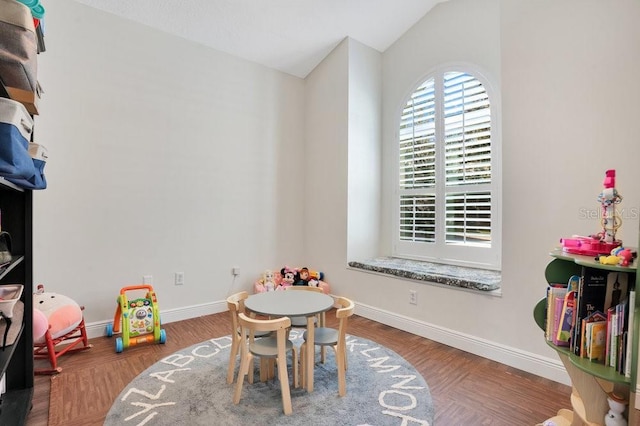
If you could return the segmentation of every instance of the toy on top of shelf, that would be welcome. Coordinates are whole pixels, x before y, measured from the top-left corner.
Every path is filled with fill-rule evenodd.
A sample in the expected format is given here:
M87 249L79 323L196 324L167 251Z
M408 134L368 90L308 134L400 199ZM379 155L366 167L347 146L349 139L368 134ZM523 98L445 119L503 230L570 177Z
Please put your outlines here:
M612 265L629 266L634 257L634 253L629 249L620 246L612 250L610 255L606 255L600 256L595 259L601 264L608 265Z
M615 187L615 170L606 170L603 184L604 188L597 198L601 205L602 213L601 223L602 229L599 233L589 236L574 236L570 238L562 238L560 241L565 252L582 255L594 256L607 255L613 250L622 245L622 241L616 239L616 232L620 228L622 220L614 207L622 201L622 197L617 191Z
M621 225L621 220L614 206L622 201L622 196L619 195L615 187L615 170L607 170L604 182L604 190L599 194L598 199L602 206L602 217L601 222L603 229L602 233L600 235L604 242L609 243L616 243L616 231Z
M616 254L620 259L619 265L623 266L630 266L628 265L632 262L634 255L634 254L630 249L626 249L621 247L618 248L613 250L617 252ZM622 248L622 250L618 249Z

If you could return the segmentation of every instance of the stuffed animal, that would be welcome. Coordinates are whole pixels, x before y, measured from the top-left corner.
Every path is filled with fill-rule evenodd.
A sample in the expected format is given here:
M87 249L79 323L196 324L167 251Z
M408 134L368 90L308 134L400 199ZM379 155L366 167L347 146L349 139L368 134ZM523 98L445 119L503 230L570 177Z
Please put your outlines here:
M324 278L324 273L322 272L309 269L308 268L309 274L309 278L318 281L322 281Z
M63 336L76 328L82 320L83 316L80 306L72 299L66 296L57 293L45 292L43 285L38 285L37 291L33 296L34 308L43 313L47 320L48 325L48 329L53 339ZM34 334L34 343L44 343L44 332L37 340ZM40 329L37 333L40 334Z
M604 421L606 426L627 426L627 421L623 415L627 402L624 398L614 393L610 393L607 399L610 410L605 414Z
M280 282L281 278L278 274L271 270L266 270L263 274L262 278L258 280L254 283L254 293L260 293L277 290L280 286Z
M261 293L271 291L271 281L276 291L283 290L292 285L299 285L320 287L325 294L330 294L330 285L323 281L324 273L312 270L306 267L300 269L287 266L285 266L276 271L267 270L260 279L254 282L253 288L255 293Z
M601 264L610 265L614 265L629 266L633 259L633 254L631 250L623 248L622 246L612 249L609 256L601 256L597 259Z
M317 287L324 276L322 272L311 270L307 267L303 267L298 270L295 280L294 285L305 285Z
M618 264L622 266L629 266L633 259L633 252L629 249L625 248L621 246L616 248L611 251L611 255L615 256L619 259Z
M606 256L600 256L599 259L599 263L605 265L616 265L620 262L620 258L617 256L613 255L610 255Z
M282 268L280 272L282 277L281 283L278 289L283 289L294 284L296 273L294 269L290 268L286 266Z
M48 321L46 315L41 311L37 309L33 309L33 337L34 341L42 341L48 328Z
M622 249L618 254L619 259L620 257L620 263L618 263L622 266L629 266L633 259L633 254L631 250L627 249Z
M309 275L309 271L307 267L303 267L297 272L293 286L304 286L308 285L308 282L310 278Z
M276 289L276 285L274 279L274 275L273 271L269 270L266 270L263 276L263 284L265 288L265 291L273 291Z

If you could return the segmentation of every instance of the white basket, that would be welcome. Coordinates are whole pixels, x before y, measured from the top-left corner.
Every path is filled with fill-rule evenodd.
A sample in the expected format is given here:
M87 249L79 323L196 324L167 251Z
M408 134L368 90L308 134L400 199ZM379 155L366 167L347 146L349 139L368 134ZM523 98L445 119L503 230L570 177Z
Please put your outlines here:
M12 284L8 285L0 285L0 311L5 317L9 318L13 318L13 309L17 301L20 300L23 290L24 286L21 284Z

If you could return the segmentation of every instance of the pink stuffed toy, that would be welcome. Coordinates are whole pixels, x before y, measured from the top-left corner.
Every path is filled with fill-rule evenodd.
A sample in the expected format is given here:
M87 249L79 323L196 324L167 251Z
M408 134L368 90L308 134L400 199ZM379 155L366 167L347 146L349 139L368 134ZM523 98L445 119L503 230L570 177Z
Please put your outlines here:
M48 321L46 315L38 309L33 309L33 337L34 341L42 341L48 328Z
M34 295L34 308L44 314L48 323L48 329L53 339L63 336L76 328L82 320L83 316L80 306L73 300L66 296L54 293L44 291L44 286L39 285L37 291ZM34 343L43 343L45 340L43 332L40 336L34 334ZM37 334L42 333L39 329Z
M281 277L278 273L271 270L267 270L263 273L263 277L254 283L254 293L260 293L277 290L279 288L280 284Z

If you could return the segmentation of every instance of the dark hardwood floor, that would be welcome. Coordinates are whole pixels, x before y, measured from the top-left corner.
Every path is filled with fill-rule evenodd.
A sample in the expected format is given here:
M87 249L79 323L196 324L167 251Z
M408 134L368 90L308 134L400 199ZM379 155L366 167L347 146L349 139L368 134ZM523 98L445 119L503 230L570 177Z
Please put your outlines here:
M349 321L348 333L378 342L400 354L422 374L429 386L436 409L435 424L440 426L459 425L535 425L554 415L559 409L570 407L570 387L515 369L355 315ZM158 360L180 349L213 337L219 337L230 333L229 317L227 312L163 325L167 334L167 344L152 344L128 348L120 354L115 353L114 338L102 337L90 340L94 347L86 351L61 357L58 363L64 370L56 376L36 376L33 408L27 420L27 426L76 426L101 425L113 401L129 381ZM331 312L326 315L329 326L336 326L335 315ZM35 368L47 366L40 359ZM53 386L56 390L50 399L50 391Z

